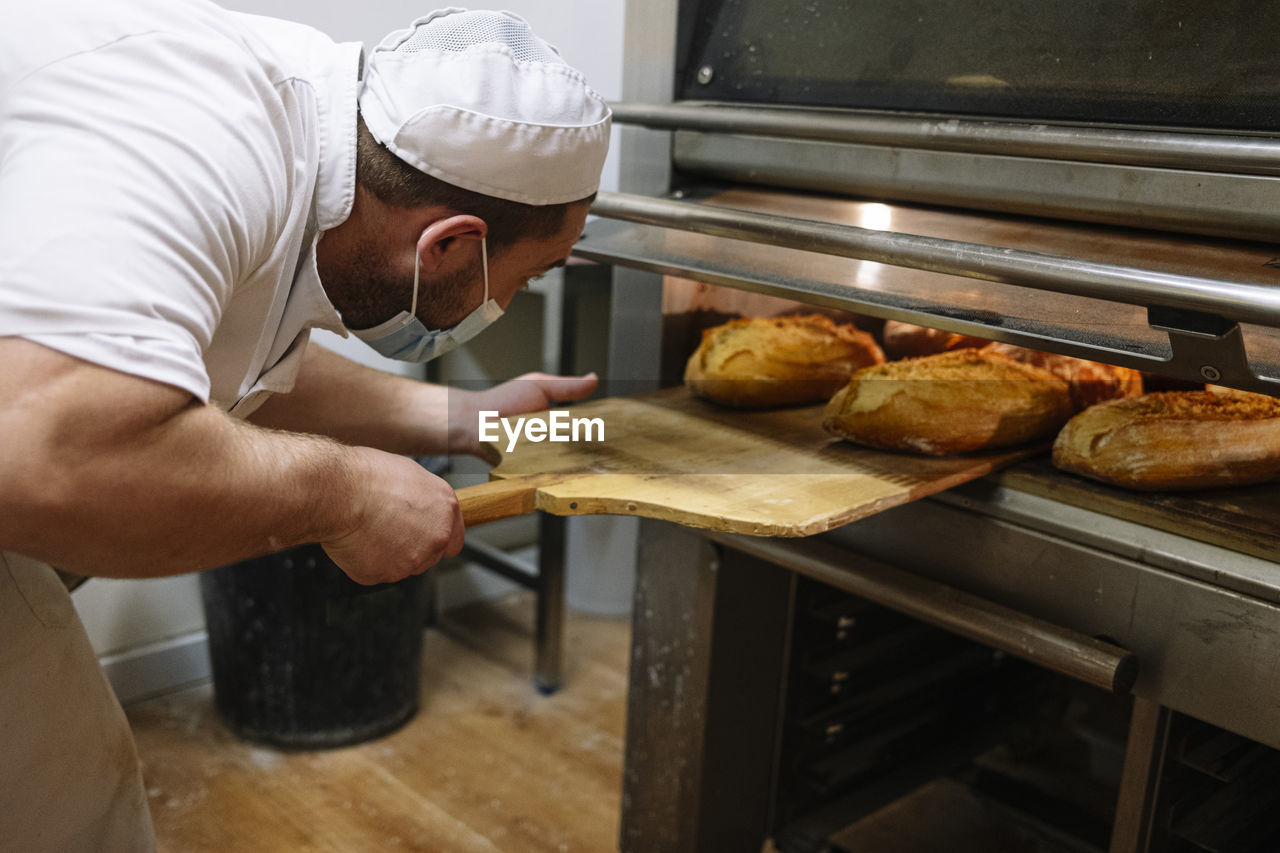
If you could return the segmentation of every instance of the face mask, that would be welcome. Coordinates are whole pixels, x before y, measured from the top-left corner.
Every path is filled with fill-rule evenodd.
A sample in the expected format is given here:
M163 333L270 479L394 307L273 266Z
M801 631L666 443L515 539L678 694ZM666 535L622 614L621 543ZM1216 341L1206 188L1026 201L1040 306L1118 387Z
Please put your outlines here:
M503 315L503 311L494 300L489 298L489 283L486 241L481 237L481 252L484 283L484 302L453 327L439 330L428 330L416 315L419 287L419 258L415 249L414 285L411 308L372 328L361 330L350 330L358 338L385 357L408 362L427 362L449 351L472 338Z

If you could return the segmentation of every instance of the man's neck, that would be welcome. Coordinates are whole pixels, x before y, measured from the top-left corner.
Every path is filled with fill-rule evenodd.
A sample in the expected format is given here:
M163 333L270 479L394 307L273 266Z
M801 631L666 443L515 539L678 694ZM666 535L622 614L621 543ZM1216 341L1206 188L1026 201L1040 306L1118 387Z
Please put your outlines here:
M408 307L408 296L397 292L396 277L392 275L391 248L395 241L394 218L386 215L385 205L357 184L350 216L339 225L322 233L317 245L316 260L322 287L348 328L368 328L386 320L395 313L395 305L402 301Z

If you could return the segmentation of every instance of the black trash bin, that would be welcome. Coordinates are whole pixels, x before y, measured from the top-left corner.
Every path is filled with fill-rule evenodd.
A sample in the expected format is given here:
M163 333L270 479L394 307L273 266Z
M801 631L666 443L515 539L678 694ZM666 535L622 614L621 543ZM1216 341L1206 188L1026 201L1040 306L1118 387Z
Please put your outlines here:
M394 730L411 719L418 707L423 630L428 594L426 574L390 584L362 586L348 579L316 544L208 571L201 576L201 589L207 627L216 709L227 728L246 740L287 748L337 747L365 741Z

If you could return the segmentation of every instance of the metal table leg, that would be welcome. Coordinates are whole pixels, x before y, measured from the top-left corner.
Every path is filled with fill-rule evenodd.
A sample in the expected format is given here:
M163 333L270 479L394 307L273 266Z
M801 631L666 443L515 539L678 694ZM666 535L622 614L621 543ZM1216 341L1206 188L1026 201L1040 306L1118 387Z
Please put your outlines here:
M463 557L535 593L536 602L534 685L541 694L550 695L561 687L564 619L565 532L566 519L539 512L539 560L536 568L492 546L479 542L468 541L464 546Z
M539 567L536 588L535 686L543 695L550 695L560 689L562 678L565 580L566 518L539 512Z

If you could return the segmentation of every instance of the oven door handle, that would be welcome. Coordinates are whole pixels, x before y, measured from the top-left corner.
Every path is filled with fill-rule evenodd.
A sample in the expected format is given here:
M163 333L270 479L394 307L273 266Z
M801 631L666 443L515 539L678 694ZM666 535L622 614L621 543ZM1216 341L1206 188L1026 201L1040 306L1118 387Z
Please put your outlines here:
M707 539L741 552L768 561L919 620L1108 691L1122 695L1131 691L1138 674L1138 657L1131 651L987 600L819 540L779 540L709 532L703 532Z
M1211 278L1093 261L1088 259L771 214L695 202L613 192L600 192L590 210L593 215L652 226L902 267L1147 307L1156 306L1213 314L1238 322L1280 327L1280 291L1271 283Z

